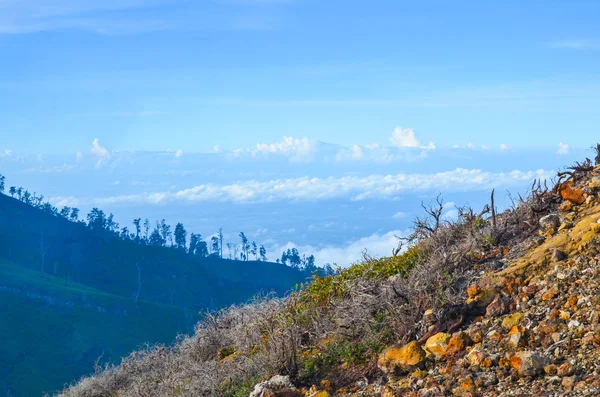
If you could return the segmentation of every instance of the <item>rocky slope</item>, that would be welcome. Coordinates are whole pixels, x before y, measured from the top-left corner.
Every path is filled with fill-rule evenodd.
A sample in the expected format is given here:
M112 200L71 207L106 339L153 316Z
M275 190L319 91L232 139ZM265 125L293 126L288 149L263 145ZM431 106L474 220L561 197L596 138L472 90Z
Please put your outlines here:
M508 250L494 269L481 271L476 281L468 287L466 305L473 311L482 313L453 333L437 332L427 338L386 349L377 357L381 376L371 380L362 380L344 389L333 390L327 380L309 390L292 389L291 385L274 387L267 382L257 385L254 396L304 395L311 396L461 396L600 396L600 184L600 166L578 173L577 181L571 180L556 187L561 201L558 210L540 218L538 232ZM434 320L431 310L424 314ZM431 331L437 326L431 323Z
M408 250L378 261L370 258L335 275L316 278L285 299L259 301L211 315L197 325L195 335L167 348L158 346L132 355L119 366L111 367L63 391L64 397L111 396L250 396L254 397L401 396L527 396L600 395L600 248L600 168L587 161L558 174L558 182L550 188L540 181L533 184L530 194L505 211L496 215L493 201L478 214L470 208L460 208L457 222L445 222L440 219L443 202L439 199L424 208L428 216L416 219Z

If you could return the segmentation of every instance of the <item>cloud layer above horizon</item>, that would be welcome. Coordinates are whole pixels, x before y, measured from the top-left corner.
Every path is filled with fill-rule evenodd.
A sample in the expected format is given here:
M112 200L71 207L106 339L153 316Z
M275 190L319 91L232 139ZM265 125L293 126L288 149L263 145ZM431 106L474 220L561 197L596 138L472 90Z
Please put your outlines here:
M112 213L121 224L128 225L134 217L167 218L172 224L182 220L194 232L209 235L222 226L234 240L240 228L267 245L270 259L275 260L280 250L295 247L316 256L318 263L335 263L347 265L359 259L366 248L373 256L387 255L397 243L396 235L406 233L421 201L426 201L440 192L458 204L486 202L491 189L523 192L533 180L553 178L555 170L574 159L580 160L587 152L562 142L550 150L519 149L506 144L496 147L480 144L466 143L443 148L432 142L425 144L413 129L396 127L392 132L387 145L378 143L344 146L306 138L285 137L276 143L258 143L254 147L226 150L217 147L210 153L193 153L181 148L155 152L129 152L109 148L97 137L89 147L69 156L24 155L5 149L0 156L0 165L7 178L7 186L18 185L43 194L56 206L78 207L85 213L95 206ZM452 216L453 209L449 207L447 216Z

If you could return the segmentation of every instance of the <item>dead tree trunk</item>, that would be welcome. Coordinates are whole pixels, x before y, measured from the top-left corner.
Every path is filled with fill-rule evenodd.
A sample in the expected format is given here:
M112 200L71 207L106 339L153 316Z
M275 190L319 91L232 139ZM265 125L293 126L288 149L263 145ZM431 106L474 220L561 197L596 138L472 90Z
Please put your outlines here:
M495 202L494 197L495 189L493 189L491 195L491 205L492 219L492 223L494 230L496 227L496 217Z

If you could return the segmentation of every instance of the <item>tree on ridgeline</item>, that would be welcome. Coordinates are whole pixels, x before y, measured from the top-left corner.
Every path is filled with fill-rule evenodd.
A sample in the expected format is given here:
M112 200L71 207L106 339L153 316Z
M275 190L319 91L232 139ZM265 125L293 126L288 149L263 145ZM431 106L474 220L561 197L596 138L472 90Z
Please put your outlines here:
M196 252L199 240L199 235L197 235L193 233L190 234L190 239L189 244L188 253L192 255L196 255Z
M109 232L117 233L119 229L119 225L118 223L114 221L114 215L111 213L110 213L106 220L106 230L111 231Z
M39 206L39 209L51 215L58 216L58 210L48 202L46 202Z
M146 218L143 225L144 227L144 240L147 244L149 240L149 238L150 223L148 219L149 218Z
M66 219L69 219L69 216L71 212L71 208L67 206L65 206L60 210L59 215L62 217Z
M196 254L199 256L203 257L207 257L208 255L208 247L207 242L203 240L201 235L199 233L198 236L198 242L196 248Z
M135 228L132 232L127 226L121 228L112 213L108 214L96 207L92 208L85 218L79 219L79 208L64 206L59 210L50 203L44 201L44 195L37 196L35 191L32 195L22 187L11 186L6 190L6 177L0 174L0 193L6 192L10 196L51 215L62 218L75 223L80 222L91 230L109 232L117 238L124 240L130 240L140 244L172 248L180 250L194 256L205 257L209 256L223 259L225 244L228 250L227 257L231 260L254 261L268 261L267 252L264 246L248 239L244 232L238 233L241 241L239 244L224 241L223 229L219 228L218 233L211 237L208 242L203 240L200 234L190 233L188 246L188 233L183 223L177 222L173 232L164 219L156 222L156 226L151 229L151 224L148 218L136 218L132 220ZM316 269L314 256L300 255L297 248L290 248L283 252L281 258L276 261L291 267L311 272ZM46 250L47 242L42 239L40 243L40 250L43 258Z
M315 264L315 259L313 254L308 257L305 256L307 255L303 255L302 262L302 270L307 271L305 272L313 273L317 268Z
M222 228L219 228L218 238L219 238L220 256L221 260L223 257L223 237Z
M152 232L149 238L149 244L153 246L164 246L166 242L163 236L163 233L161 233L161 225L157 220L156 226Z
M79 211L79 209L77 208L72 208L71 210L70 219L71 221L76 222L78 221Z
M241 240L241 248L242 250L243 260L248 260L248 253L249 247L248 240L244 233L245 232L240 232L239 236Z
M260 260L265 261L267 260L266 254L266 250L264 246L262 244L259 249Z
M219 243L219 239L217 236L213 236L211 239L211 256L213 256L218 257L220 254Z
M139 241L140 237L141 227L141 218L137 218L133 220L133 221L135 228L136 233L135 236L135 240L138 241Z
M176 248L185 250L186 248L187 231L185 229L182 223L177 223L174 231Z
M171 226L167 224L163 218L160 224L160 230L162 238L164 242L165 243L162 245L166 245L167 241L167 240L171 240L171 244L172 246L171 230Z
M93 230L105 230L107 222L106 217L103 211L95 207L87 214L88 227Z
M297 269L300 268L301 260L299 253L297 249L298 248L293 248L289 249L288 247L287 251L282 252L281 263L282 263Z
M290 266L294 268L299 268L301 263L301 259L298 251L295 247L291 249L291 254L288 254L288 258L290 263Z

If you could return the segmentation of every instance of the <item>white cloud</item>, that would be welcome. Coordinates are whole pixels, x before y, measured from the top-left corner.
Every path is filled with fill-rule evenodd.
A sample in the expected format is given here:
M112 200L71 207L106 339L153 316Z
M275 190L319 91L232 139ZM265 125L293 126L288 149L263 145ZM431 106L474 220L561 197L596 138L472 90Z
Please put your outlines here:
M390 140L393 146L400 147L420 147L420 142L415 136L415 131L411 128L404 128L396 127L393 132Z
M392 217L392 218L397 219L407 217L409 214L405 212L396 212Z
M499 149L505 151L503 150L508 150L509 148L509 146L505 144L500 144Z
M213 147L213 151L216 153L218 153L222 152L222 150L220 146L216 145Z
M352 146L353 147L340 149L336 155L336 161L355 160L359 160L370 159L370 155L368 158L365 155L365 150L370 152L375 150L379 151L380 149L378 147L373 149L365 147L364 149L360 146L356 144Z
M363 251L367 249L368 254L373 257L378 258L386 256L391 256L392 250L398 246L398 240L396 236L405 236L409 233L406 231L395 230L382 234L373 234L356 240L350 241L341 246L327 245L329 246L316 247L308 245L298 246L292 242L282 245L272 246L268 251L268 256L271 261L281 257L281 253L289 248L297 248L301 254L314 255L316 264L321 266L328 263L346 267L361 260Z
M558 144L559 148L556 153L559 155L566 155L569 153L570 147L569 145L561 142Z
M223 185L208 184L198 185L191 188L175 191L150 192L93 199L90 200L93 205L144 204L165 204L173 202L193 203L204 202L233 202L238 203L292 201L316 201L336 199L365 200L395 200L407 193L440 191L445 192L461 192L491 190L492 188L520 186L536 178L550 178L552 172L542 170L532 171L515 171L499 173L491 173L476 169L457 169L450 171L427 174L391 174L387 175L375 174L363 177L353 176L318 178L305 177L260 181L252 180Z
M76 161L80 162L81 160L82 162L84 155L83 157L83 153L79 152L76 152L75 158L76 156Z
M421 146L416 148L412 147L405 147L401 148L395 147L383 147L377 144L369 144L364 146L354 145L350 147L344 147L338 150L335 159L337 162L360 161L367 161L380 164L384 164L396 161L403 161L408 162L413 161L427 157L429 149L435 149L435 145L431 142L430 145L425 147Z
M5 157L10 157L12 155L12 151L8 149L5 149L4 152L0 152L0 158Z
M303 138L295 138L287 136L284 136L281 142L270 144L260 143L256 145L256 149L250 152L255 155L259 153L264 154L280 154L289 156L298 159L308 159L317 151L318 143L305 137Z
M480 145L470 142L465 145L460 145L456 144L452 146L452 148L457 149L467 149L476 151L481 150L489 150L490 146L484 144ZM506 145L501 145L499 149L503 150L503 146L506 148L508 147Z
M183 154L184 153L182 149L180 149L176 151L175 156L176 158L180 158Z
M91 147L90 152L93 156L100 157L96 164L96 168L101 168L106 162L110 160L111 156L109 152L106 147L102 146L97 138L95 138L92 143L92 149Z
M432 149L436 149L435 145L432 141L427 145L423 146L417 138L413 129L411 128L406 128L396 127L393 132L390 141L393 146L401 148L413 148Z
M58 208L61 208L65 206L74 207L79 207L81 203L82 202L78 199L74 197L62 196L58 196L49 198L48 197L48 201L53 205Z

